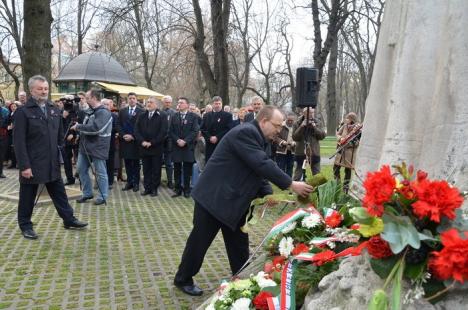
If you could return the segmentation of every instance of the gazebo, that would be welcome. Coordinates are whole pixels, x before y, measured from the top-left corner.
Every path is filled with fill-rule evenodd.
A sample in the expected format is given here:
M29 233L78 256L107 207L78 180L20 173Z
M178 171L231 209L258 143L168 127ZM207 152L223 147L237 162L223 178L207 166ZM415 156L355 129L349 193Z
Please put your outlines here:
M95 51L81 54L68 63L61 71L54 81L58 87L59 97L65 94L75 94L80 91L86 91L93 87L100 88L105 97L114 97L118 103L120 97L125 97L131 92L136 93L139 99L144 99L150 96L154 96L161 99L164 95L147 88L136 85L122 65L109 55Z

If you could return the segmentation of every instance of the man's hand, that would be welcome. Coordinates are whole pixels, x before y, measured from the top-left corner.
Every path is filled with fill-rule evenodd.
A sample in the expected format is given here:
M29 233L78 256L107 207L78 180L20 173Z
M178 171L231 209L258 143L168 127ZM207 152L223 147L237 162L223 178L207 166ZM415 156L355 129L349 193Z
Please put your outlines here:
M69 112L65 110L64 109L62 116L64 117L62 118L67 118L69 114Z
M79 124L76 124L72 126L71 125L70 130L76 131L77 129L77 125Z
M152 147L151 146L151 142L143 141L141 145L146 148Z
M73 140L73 135L71 134L69 134L66 139L69 143L70 142Z
M209 140L210 140L210 143L215 144L218 142L218 138L215 136L211 136Z
M26 169L22 171L21 172L21 176L24 178L29 179L33 177L32 171L31 168L27 168L29 169Z
M123 138L126 142L130 142L130 141L134 140L133 136L129 134L125 134L123 137Z
M186 143L184 140L180 139L177 140L177 144L179 147L183 147L187 144Z
M310 194L313 190L313 187L304 182L293 181L290 187L292 191L303 197L305 197Z

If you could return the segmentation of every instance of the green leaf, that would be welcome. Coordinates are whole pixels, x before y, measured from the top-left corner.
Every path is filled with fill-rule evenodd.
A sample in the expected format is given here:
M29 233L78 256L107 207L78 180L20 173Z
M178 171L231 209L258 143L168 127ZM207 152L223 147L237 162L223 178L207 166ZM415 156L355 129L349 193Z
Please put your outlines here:
M408 216L403 216L397 217L384 214L382 218L384 222L384 230L381 235L382 239L386 240L389 244L391 249L394 254L398 254L408 245L418 250L420 246L420 237L418 232L414 226Z
M418 264L407 264L405 268L404 273L405 277L412 279L417 279L421 277L421 276L424 272L426 268L427 260L424 260L424 261Z
M392 289L391 308L393 310L400 310L401 308L401 288L402 284L403 272L405 268L405 262L403 257L402 260L399 266L396 274L394 280Z
M425 283L423 283L423 287L425 294L425 298L431 297L432 296L445 289L446 287L443 282L440 281L433 278L431 278ZM447 293L445 293L435 298L430 300L431 303L434 304L441 300L445 297Z
M355 222L362 224L365 224L369 225L372 223L373 219L373 217L369 215L366 209L362 207L358 207L354 208L349 209L349 213Z
M261 291L269 292L274 296L278 296L280 293L281 288L278 284L277 286L272 286L263 288Z
M375 291L370 302L368 306L368 310L387 310L388 308L388 298L384 290L380 289Z
M370 260L370 264L375 273L381 278L384 279L388 277L393 268L397 262L399 258L398 256L392 256L387 258L381 259L377 259L371 258Z
M328 207L329 207L338 200L338 197L341 193L341 185L336 182L338 181L334 180L331 180L322 185L318 186L318 190L319 202L317 208L322 209Z

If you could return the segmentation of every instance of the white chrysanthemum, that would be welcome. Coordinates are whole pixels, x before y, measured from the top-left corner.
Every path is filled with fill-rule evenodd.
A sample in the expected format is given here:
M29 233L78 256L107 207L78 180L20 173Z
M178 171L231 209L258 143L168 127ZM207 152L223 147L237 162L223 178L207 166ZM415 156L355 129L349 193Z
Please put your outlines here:
M282 256L287 257L288 257L291 252L294 248L293 241L292 237L283 237L279 244L279 251Z
M337 208L336 202L335 204L334 201L331 205L331 209L332 209L336 210Z
M335 244L334 242L330 241L329 242L328 240L327 245L330 249L334 249L336 245Z
M314 213L307 216L302 219L302 226L308 228L313 228L317 226L322 222L320 217L319 215Z
M250 308L250 306L251 300L247 298L239 298L232 304L231 309L232 310L249 310Z
M252 283L250 279L243 279L241 280L237 280L231 283L233 289L242 290L248 289L252 284Z
M281 232L284 234L286 234L290 232L296 228L296 222L293 222L287 225L287 226L283 228Z

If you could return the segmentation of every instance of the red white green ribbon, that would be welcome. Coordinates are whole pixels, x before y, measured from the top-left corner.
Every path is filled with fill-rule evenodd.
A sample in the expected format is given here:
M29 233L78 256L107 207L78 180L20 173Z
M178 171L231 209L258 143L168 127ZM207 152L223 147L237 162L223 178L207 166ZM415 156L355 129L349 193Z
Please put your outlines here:
M281 232L286 226L300 218L310 214L317 214L322 218L321 214L313 207L309 207L307 208L300 208L286 214L277 220L270 231L267 236L267 240L271 239L273 237Z
M279 297L271 297L267 298L269 310L289 310L296 309L295 300L295 281L293 275L298 263L297 259L287 262L283 269L281 279L281 289Z

